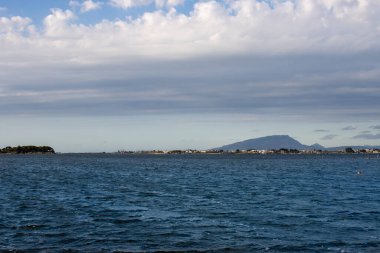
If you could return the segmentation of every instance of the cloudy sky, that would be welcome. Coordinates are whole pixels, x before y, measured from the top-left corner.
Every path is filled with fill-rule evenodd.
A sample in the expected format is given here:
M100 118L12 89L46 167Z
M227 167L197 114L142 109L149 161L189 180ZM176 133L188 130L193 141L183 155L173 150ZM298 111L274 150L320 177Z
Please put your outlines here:
M54 1L0 0L0 146L15 145L50 145L62 152L137 150L141 149L208 148L246 139L275 134L287 134L306 144L319 143L326 146L380 144L380 0L235 0L213 1L167 0L60 0Z

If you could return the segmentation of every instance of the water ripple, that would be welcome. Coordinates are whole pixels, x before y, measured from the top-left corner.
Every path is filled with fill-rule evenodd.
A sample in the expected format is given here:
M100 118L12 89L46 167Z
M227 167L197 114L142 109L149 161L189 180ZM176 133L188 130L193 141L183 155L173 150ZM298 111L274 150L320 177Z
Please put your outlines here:
M380 252L380 160L356 156L356 160L349 156L284 156L234 156L228 155L214 156L200 155L178 156L138 156L104 155L8 156L0 155L0 251L65 252L273 252ZM360 167L365 173L359 178L355 172Z

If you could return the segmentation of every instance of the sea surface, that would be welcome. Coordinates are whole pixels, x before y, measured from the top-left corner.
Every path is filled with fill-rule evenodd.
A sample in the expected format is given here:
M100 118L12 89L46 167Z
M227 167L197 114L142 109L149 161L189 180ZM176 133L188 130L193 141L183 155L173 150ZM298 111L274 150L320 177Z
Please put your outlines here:
M98 252L274 252L380 252L380 158L365 155L154 155L60 154L56 155L0 155L0 251L59 252L63 251Z

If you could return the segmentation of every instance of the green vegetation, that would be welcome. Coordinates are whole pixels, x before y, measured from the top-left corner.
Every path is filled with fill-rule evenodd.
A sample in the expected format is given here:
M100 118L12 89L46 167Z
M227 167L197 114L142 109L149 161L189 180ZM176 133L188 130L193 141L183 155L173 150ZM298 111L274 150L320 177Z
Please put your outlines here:
M42 154L54 154L55 152L53 148L48 146L25 146L9 147L8 145L8 147L1 149L0 148L0 153L9 154L31 154L35 153Z

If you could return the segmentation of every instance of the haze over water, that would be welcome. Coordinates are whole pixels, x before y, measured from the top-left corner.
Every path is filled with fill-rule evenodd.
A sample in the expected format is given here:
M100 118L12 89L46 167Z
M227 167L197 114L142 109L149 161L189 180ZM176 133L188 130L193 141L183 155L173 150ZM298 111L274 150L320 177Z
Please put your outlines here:
M13 156L1 155L0 160L0 250L15 250L56 251L60 250L152 252L156 251L249 252L379 252L380 246L380 159L361 155L332 155L322 156L280 155L276 156L266 155L162 155L158 156L98 155Z

